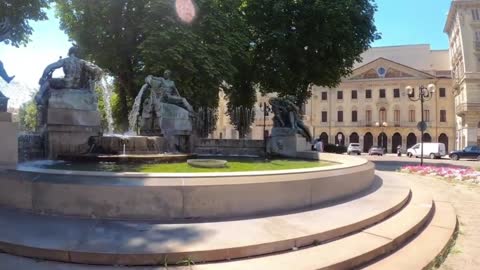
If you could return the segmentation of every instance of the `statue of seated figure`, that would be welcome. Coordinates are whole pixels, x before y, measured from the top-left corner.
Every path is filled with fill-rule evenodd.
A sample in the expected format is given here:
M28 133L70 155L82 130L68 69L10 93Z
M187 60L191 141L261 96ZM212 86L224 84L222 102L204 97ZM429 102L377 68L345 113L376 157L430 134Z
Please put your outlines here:
M38 122L39 126L43 125L45 121L45 113L49 97L49 91L64 89L84 89L93 93L94 87L94 82L100 78L102 74L102 70L95 65L77 57L78 47L71 47L68 53L68 57L61 59L56 62L51 64L46 67L40 80L39 81L40 87L39 91L35 97L35 99L39 113L39 117ZM62 68L65 74L64 78L52 78L52 75L55 70L61 68Z
M151 88L152 94L155 98L161 102L175 105L183 108L189 112L193 114L193 108L185 98L181 97L176 87L174 81L170 80L171 71L167 69L164 73L164 77L155 77L151 75L147 76L145 80L146 84L148 84Z

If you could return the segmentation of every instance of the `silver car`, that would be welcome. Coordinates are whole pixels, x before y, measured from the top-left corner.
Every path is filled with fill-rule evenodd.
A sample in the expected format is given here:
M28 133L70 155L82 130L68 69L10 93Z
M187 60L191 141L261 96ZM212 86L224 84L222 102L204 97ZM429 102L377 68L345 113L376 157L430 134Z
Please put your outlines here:
M354 153L358 155L360 155L362 151L361 150L360 144L358 143L350 143L347 149L347 154L349 155L353 153Z

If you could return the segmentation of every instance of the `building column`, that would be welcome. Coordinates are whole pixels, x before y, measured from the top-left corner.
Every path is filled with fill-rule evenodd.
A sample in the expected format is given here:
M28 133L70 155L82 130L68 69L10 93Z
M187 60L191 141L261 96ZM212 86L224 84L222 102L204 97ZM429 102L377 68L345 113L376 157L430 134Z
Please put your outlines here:
M464 132L465 140L465 146L473 145L477 145L479 140L478 135L478 126L480 119L480 113L476 114L477 113L474 113L466 115L465 120L465 124L463 134Z

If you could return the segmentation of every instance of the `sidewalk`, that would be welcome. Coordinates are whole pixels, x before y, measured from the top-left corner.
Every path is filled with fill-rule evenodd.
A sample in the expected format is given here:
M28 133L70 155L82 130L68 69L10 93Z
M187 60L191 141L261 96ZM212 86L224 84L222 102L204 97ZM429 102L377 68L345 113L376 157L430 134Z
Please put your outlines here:
M439 201L450 202L455 208L459 222L459 232L457 240L449 255L439 269L442 270L474 270L479 269L480 259L480 185L455 182L434 178L421 176L411 178L414 183L419 185L432 192L435 200Z

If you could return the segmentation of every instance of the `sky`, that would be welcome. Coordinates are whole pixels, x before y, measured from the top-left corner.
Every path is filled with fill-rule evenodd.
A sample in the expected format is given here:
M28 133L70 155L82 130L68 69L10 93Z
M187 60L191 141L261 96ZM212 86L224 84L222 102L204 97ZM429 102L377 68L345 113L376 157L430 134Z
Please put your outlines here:
M30 23L34 31L27 46L18 48L0 43L0 59L3 63L9 75L16 75L15 79L8 85L0 79L0 89L10 100L9 106L18 107L22 103L28 101L31 96L38 88L38 82L45 67L49 64L58 60L60 56L66 57L67 52L72 43L63 31L59 29L59 20L55 18L53 8L47 11L49 21L35 22ZM414 44L430 44L432 49L448 49L448 39L443 30L451 0L376 0L378 10L375 16L375 23L382 38L372 43L373 47ZM62 71L57 71L53 76L62 76Z

